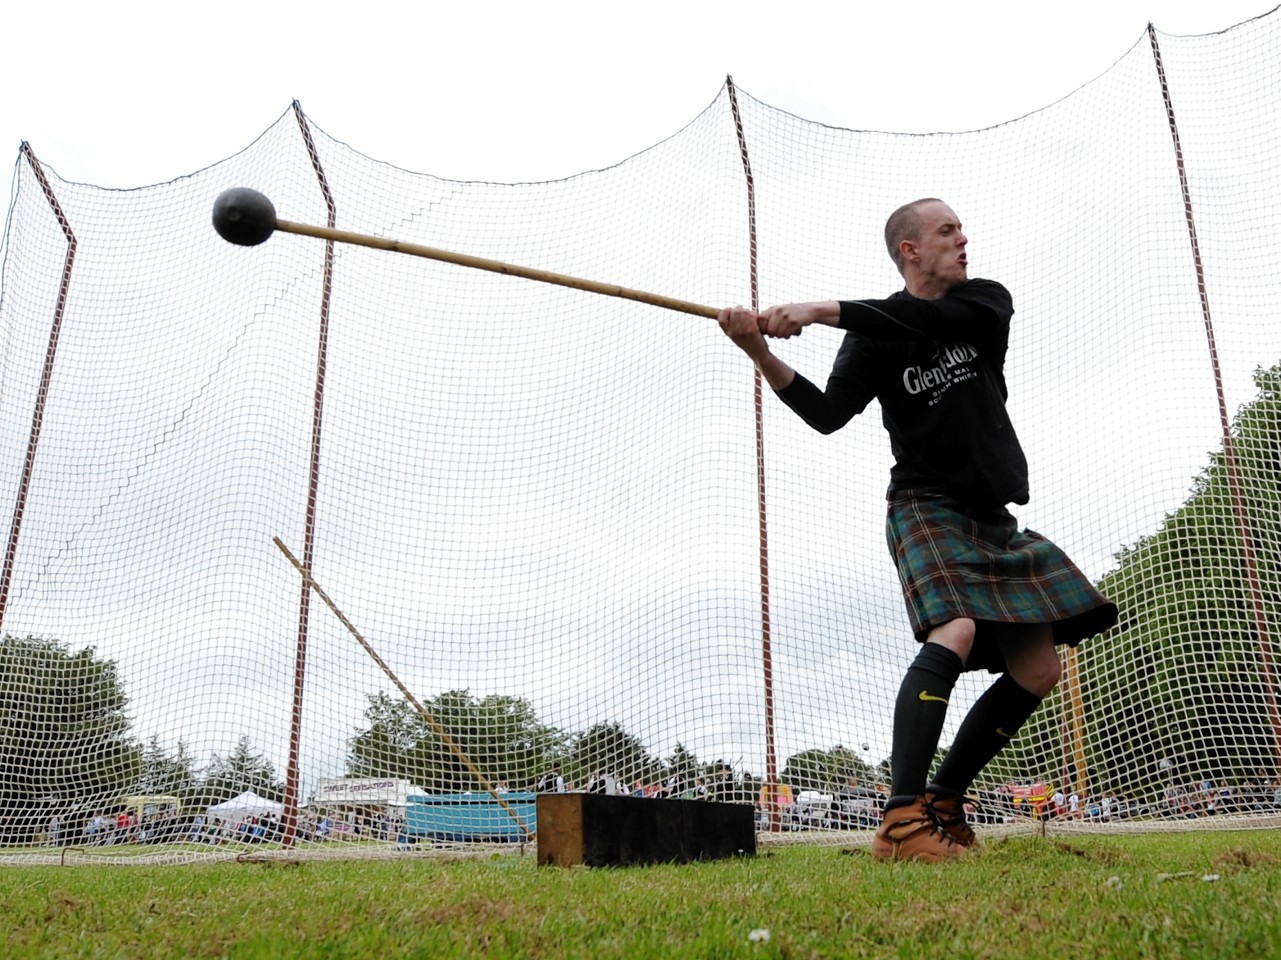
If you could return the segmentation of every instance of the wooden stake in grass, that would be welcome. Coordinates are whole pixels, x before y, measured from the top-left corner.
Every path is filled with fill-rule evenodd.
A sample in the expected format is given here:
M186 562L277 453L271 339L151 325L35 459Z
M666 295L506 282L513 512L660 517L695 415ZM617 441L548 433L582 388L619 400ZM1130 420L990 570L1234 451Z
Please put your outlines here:
M400 680L388 665L314 579L309 571L296 558L279 537L272 537L276 545L302 576L307 586L324 602L417 711L441 740L464 764L485 790L513 820L531 841L535 832L523 820L451 737L445 729Z

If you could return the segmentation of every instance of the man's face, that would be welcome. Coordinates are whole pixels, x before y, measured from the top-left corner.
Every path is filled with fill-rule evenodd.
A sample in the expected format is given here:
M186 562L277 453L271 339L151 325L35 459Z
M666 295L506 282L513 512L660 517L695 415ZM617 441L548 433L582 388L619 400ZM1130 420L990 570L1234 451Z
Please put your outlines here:
M966 281L968 265L966 251L967 240L958 217L945 203L933 202L921 207L918 212L921 226L914 250L920 259L917 265L923 279L930 286L946 290Z

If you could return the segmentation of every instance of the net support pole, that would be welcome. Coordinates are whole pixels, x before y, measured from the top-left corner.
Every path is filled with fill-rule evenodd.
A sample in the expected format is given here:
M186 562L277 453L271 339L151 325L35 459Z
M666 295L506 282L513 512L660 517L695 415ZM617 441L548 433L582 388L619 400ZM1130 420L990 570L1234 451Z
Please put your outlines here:
M1155 29L1149 22L1148 33L1169 126L1183 202L1187 229L1195 271L1209 356L1217 395L1223 440L1223 452L1231 499L1241 542L1243 567L1251 599L1266 702L1273 735L1273 752L1277 765L1281 768L1281 712L1278 702L1267 620L1251 537L1251 529L1244 503L1240 476L1234 453L1230 420L1213 326L1203 263L1196 228L1191 193L1170 90Z
M22 524L30 488L51 385L61 330L65 314L77 247L76 237L39 162L29 144L23 141L21 151L34 175L68 243L40 381L34 404L28 442L14 507L0 579L0 629L3 625L11 591Z
M1067 646L1064 660L1064 679L1068 694L1064 698L1071 746L1071 766L1073 773L1072 783L1075 791L1081 799L1088 796L1092 785L1089 781L1089 772L1085 744L1085 714L1082 693L1081 674L1077 647Z
M325 247L317 345L317 356L305 516L302 566L309 571L313 569L315 554L315 526L318 494L329 322L334 260L334 240L326 240ZM300 757L311 591L305 579L300 587L288 754L284 799L282 848L293 849L297 835L300 786ZM327 207L327 222L330 229L336 226L336 206L308 124L296 99L292 107Z
M754 368L754 404L759 548L759 576L761 611L761 650L764 693L765 775L771 831L782 830L778 799L779 788L775 730L768 536L766 501L765 453L763 430L763 383L760 371ZM747 196L750 263L750 281L751 307L754 312L760 310L758 281L757 240L754 181L742 120L732 76L727 76L726 85L744 172Z

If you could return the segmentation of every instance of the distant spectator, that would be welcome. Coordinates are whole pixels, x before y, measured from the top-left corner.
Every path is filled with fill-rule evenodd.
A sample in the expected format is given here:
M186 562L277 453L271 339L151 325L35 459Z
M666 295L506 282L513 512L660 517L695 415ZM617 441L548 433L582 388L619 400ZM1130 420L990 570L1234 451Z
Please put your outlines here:
M598 768L592 775L585 788L585 792L608 795L614 795L616 791L616 782L614 777L602 768Z
M1267 798L1265 792L1263 775L1259 774L1248 778L1242 785L1240 799L1242 807L1249 812L1262 812L1267 804Z
M722 761L718 764L712 783L709 788L712 799L728 801L733 799L734 787L733 769L729 764Z
M535 787L536 792L543 793L566 793L566 784L562 772L560 764L555 764L551 771L542 776Z

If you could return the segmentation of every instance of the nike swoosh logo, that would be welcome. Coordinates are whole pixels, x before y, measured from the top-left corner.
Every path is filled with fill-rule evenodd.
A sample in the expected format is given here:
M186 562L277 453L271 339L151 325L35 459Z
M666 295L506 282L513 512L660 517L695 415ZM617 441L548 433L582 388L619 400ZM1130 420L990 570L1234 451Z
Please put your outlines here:
M921 691L919 694L919 700L923 702L939 702L945 704L949 702L947 698L932 695L925 691Z
M1002 727L997 727L995 732L999 735L1007 739L1013 739L1015 735L1005 732Z

